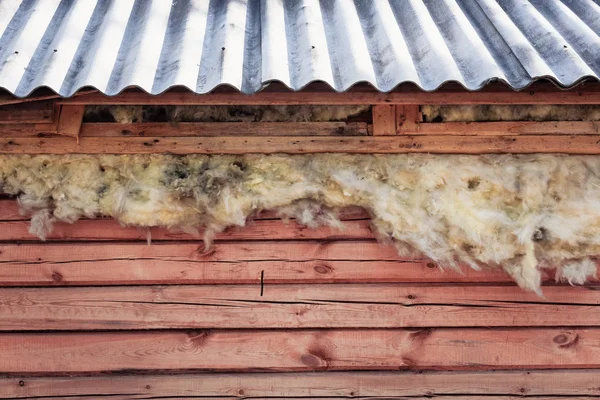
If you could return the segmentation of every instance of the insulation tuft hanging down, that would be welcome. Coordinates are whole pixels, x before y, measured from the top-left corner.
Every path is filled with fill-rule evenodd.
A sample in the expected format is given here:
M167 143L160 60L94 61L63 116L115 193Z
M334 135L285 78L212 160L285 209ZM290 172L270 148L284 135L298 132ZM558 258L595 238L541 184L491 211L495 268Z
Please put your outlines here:
M400 155L357 155L335 154L301 155L247 155L243 156L169 155L132 155L0 156L0 192L17 195L23 212L32 214L30 231L44 240L56 220L72 223L83 217L112 216L123 224L144 227L161 226L195 233L204 228L204 238L209 244L214 234L230 226L243 226L250 215L259 210L278 210L283 218L294 217L307 226L329 225L343 227L335 214L340 207L362 206L372 215L374 231L380 240L394 244L402 255L425 255L442 264L458 268L461 263L476 269L487 267L504 269L521 287L540 293L541 269L556 269L557 279L579 284L595 274L596 266L590 257L600 254L600 156L525 155L521 156L499 155L465 156L408 154Z

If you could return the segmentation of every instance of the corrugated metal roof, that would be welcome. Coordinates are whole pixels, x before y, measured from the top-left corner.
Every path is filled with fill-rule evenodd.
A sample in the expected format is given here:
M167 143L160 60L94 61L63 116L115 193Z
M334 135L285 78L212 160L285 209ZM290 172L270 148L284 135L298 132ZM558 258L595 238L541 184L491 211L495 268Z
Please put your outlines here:
M434 90L447 81L455 81L474 91L492 80L505 81L518 90L540 78L550 78L566 88L588 77L599 79L600 71L600 0L258 0L0 0L0 86L20 97L44 85L66 97L85 86L92 86L109 95L116 94L129 86L137 86L155 95L179 84L199 93L207 93L219 85L230 85L246 93L254 93L272 81L280 81L297 91L313 81L323 81L342 92L358 82L369 82L380 91L389 91L402 82L413 82L425 90Z

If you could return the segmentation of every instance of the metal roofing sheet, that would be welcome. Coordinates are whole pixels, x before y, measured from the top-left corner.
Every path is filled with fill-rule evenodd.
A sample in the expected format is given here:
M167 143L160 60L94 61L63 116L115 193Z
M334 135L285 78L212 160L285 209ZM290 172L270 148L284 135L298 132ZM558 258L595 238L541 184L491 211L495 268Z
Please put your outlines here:
M0 86L18 96L26 96L34 89L46 86L64 96L70 96L83 86L92 86L109 95L116 94L129 86L137 86L155 95L179 84L199 93L206 93L220 85L230 85L246 93L254 93L272 81L280 81L296 91L314 81L324 81L340 92L359 82L369 82L380 91L389 91L402 82L413 82L425 90L434 90L445 82L455 81L474 91L491 81L500 80L519 90L538 78L550 78L566 88L586 78L598 78L600 73L600 0L223 0L0 0Z

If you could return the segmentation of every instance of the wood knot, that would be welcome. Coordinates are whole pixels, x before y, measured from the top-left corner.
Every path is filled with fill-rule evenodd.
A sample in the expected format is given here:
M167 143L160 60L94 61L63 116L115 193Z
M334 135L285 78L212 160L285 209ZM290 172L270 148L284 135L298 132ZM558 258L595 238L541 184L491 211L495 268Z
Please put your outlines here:
M20 387L21 387L25 386L25 382L22 380L21 379L18 383Z
M317 355L310 353L306 353L308 354L302 354L300 358L301 362L308 367L313 368L327 368L328 364L326 360L323 359Z
M430 262L426 264L427 268L433 269L438 267L437 266L435 263L431 262Z
M245 394L244 390L240 389L238 392L239 395L242 396Z
M314 268L314 269L317 273L325 275L326 274L328 274L332 272L332 268L326 265L316 265Z
M579 335L576 333L569 332L565 332L558 335L553 338L553 342L558 345L559 348L569 348L574 346L578 343L579 339Z
M57 282L62 282L64 278L62 274L57 271L53 271L52 274L52 279L53 281L59 283Z
M196 249L196 253L201 256L206 257L204 256L209 256L215 253L216 251L215 247L214 246L210 246L208 248L206 245L202 244Z

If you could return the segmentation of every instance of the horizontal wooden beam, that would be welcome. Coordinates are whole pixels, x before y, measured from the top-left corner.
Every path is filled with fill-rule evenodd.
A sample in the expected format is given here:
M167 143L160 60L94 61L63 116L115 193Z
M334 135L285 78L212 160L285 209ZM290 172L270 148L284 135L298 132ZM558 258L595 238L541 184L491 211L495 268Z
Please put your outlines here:
M8 105L0 105L0 130L3 124L28 123L52 123L54 115L54 101L50 100L40 101Z
M507 400L507 396L535 396L536 400L544 400L540 396L574 396L578 399L588 399L584 396L597 396L600 391L597 386L598 370L530 370L532 371L446 372L427 371L418 373L406 371L357 372L245 373L155 375L117 375L85 377L24 377L0 378L0 399L65 398L107 399L127 400L132 399L168 399L198 397L297 398L343 398L396 399L421 396L440 398L444 396L472 400L465 396L482 395L491 400L498 400L494 396L501 396L501 400Z
M141 91L126 91L115 96L107 96L100 93L95 93L59 100L63 104L124 104L137 105L150 104L173 105L214 105L267 104L276 105L311 104L320 105L335 104L339 105L350 104L520 104L600 104L600 84L590 82L570 90L562 90L549 83L537 83L522 91L515 91L503 85L492 84L479 91L469 91L448 85L432 92L426 92L410 85L404 85L388 93L382 93L367 87L357 87L341 94L328 89L316 91L308 90L293 92L286 90L265 90L254 95L248 95L235 91L217 91L213 93L200 95L186 91L169 91L159 95L150 95Z
M287 224L280 220L260 220L249 222L247 228L233 227L216 235L216 240L241 241L268 240L315 240L374 239L367 220L346 222L343 229L339 229L325 226L311 229L293 222ZM135 227L123 227L117 221L110 219L99 219L97 220L81 220L74 224L62 223L55 224L51 233L47 236L46 240L51 241L116 241L145 240L149 238L153 241L181 241L202 239L202 233L199 235L159 228L142 229ZM39 242L39 238L29 233L29 221L0 221L0 241L32 241Z
M367 123L361 122L229 122L209 122L203 123L182 122L178 123L133 123L129 124L113 123L83 123L80 135L84 137L142 137L146 136L161 137L182 137L189 136L194 137L231 136L367 136Z
M184 331L73 333L0 333L0 370L5 374L89 374L128 371L179 371L183 370L238 371L387 370L475 370L498 369L584 369L600 367L600 329L593 328L579 329L536 328L460 329L379 329L271 331L267 330L225 331L196 330Z
M431 123L421 123L417 124L411 129L406 129L406 134L413 135L509 135L596 135L600 134L600 121L502 121L500 122L453 122Z
M0 331L92 330L205 329L238 329L279 328L292 329L315 328L396 328L419 327L503 327L600 326L600 291L584 287L545 287L543 299L517 287L495 286L432 286L395 284L263 285L246 285L158 286L46 288L0 288Z
M184 137L176 138L148 137L114 138L82 137L79 144L71 138L51 137L42 138L0 137L0 154L143 154L162 153L185 154L211 154L282 153L325 153L332 152L355 153L430 153L463 154L506 153L540 153L600 154L600 135L522 135L500 136L415 135L398 135L394 136L352 137L301 136L289 137Z
M0 243L0 286L105 285L170 284L256 284L262 281L269 284L289 283L432 282L460 283L477 282L514 282L500 270L475 271L465 266L460 273L425 259L404 259L398 256L394 248L371 241L291 241L287 242L271 241L246 243L230 242L217 243L207 252L201 244L160 242L148 246L144 243L115 243L108 246L102 243L21 244ZM554 279L552 274L545 279Z

